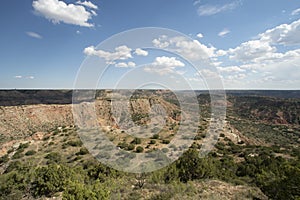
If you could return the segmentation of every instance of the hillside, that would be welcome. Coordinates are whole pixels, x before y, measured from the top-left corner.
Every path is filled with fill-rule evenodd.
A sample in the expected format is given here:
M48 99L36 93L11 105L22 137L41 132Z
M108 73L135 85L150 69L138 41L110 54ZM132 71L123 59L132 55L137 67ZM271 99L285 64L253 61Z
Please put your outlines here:
M235 199L297 199L300 195L300 189L297 183L300 182L300 148L300 135L299 114L300 100L295 98L277 98L268 95L260 96L227 93L227 116L224 129L218 131L219 137L213 151L205 158L199 158L197 153L205 140L207 129L210 123L210 99L208 93L198 92L198 99L201 115L194 141L190 148L181 158L170 165L152 173L140 174L132 174L114 170L96 161L94 157L88 152L94 149L84 145L78 135L79 128L74 123L71 100L70 91L0 91L3 96L0 101L0 131L1 137L0 148L0 199L40 199L45 197L49 198L55 196L67 199L88 199L93 197L105 199ZM178 101L171 91L155 90L136 91L128 104L133 122L122 120L124 124L131 123L147 127L154 118L149 113L153 105L161 105L166 114L165 123L161 130L156 134L150 132L150 138L141 138L122 130L117 122L121 121L122 115L114 116L110 107L111 103L110 91L97 91L95 103L97 122L102 128L106 135L113 144L126 152L136 155L142 152L150 154L160 149L167 154L176 151L168 145L176 135L180 124L180 110ZM110 156L103 153L99 156Z

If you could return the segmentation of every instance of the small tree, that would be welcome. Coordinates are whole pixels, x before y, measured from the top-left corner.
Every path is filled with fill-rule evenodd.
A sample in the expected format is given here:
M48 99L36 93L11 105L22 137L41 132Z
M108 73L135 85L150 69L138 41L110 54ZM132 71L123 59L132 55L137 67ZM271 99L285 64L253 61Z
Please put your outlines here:
M50 164L50 165L36 169L34 177L33 186L34 195L37 196L41 196L43 195L48 196L52 196L54 193L63 191L70 177L75 174L70 170L70 169L65 166L54 164Z

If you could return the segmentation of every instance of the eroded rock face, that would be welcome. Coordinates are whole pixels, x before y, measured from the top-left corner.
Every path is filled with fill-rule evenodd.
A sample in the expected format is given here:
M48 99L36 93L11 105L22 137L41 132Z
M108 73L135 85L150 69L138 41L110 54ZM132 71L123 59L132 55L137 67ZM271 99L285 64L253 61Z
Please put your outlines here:
M66 104L62 105L54 104L37 104L35 105L7 106L0 106L0 134L6 137L19 137L28 136L38 132L46 132L55 129L60 126L69 126L74 125L74 122L72 110L72 104ZM172 116L177 107L161 99L133 99L128 106L132 115L137 114L149 114L152 105L157 104L161 104L168 116ZM95 106L98 123L103 126L116 126L119 119L111 113L111 101L106 99L97 99L93 105ZM95 110L85 109L82 114L88 116ZM122 108L120 107L116 107L117 111Z
M14 137L18 136L29 135L39 131L47 131L56 127L60 126L73 124L73 118L71 110L71 105L25 105L23 106L12 106L0 107L0 133L7 136L13 135Z

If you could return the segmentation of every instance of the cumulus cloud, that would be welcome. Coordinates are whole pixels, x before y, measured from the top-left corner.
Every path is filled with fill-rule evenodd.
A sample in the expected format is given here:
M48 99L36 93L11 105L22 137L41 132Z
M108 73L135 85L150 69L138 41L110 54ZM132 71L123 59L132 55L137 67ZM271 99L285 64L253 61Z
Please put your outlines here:
M217 56L225 56L227 53L227 51L221 49L216 51Z
M90 56L97 56L106 60L107 63L110 64L114 62L116 60L125 60L131 58L133 58L132 57L131 53L132 49L124 45L121 46L117 47L116 47L114 52L110 52L101 50L96 50L94 46L92 46L85 48L83 52L87 55Z
M269 43L261 41L262 40L254 40L246 42L243 43L239 46L233 49L229 49L230 59L231 59L243 62L255 62L259 60L260 58L264 58L272 56L272 55L276 50L276 48L271 46L270 45Z
M55 24L62 22L68 24L77 25L85 27L93 27L94 25L88 22L92 17L93 14L80 5L71 4L67 4L63 1L57 0L34 0L32 4L33 7L35 12L43 16L50 21Z
M148 54L148 52L142 49L138 48L135 50L135 54L141 56L147 56Z
M300 8L293 10L291 14L291 15L295 16L293 15L297 15L300 14Z
M133 62L127 62L129 63L123 62L118 62L120 63L116 63L115 66L121 68L134 67L137 65Z
M234 2L222 5L201 5L198 9L197 11L200 16L209 16L213 15L230 10L232 10L239 6L239 2L237 1L235 2Z
M218 70L222 73L222 72L227 73L234 73L245 72L245 69L243 69L237 66L230 66L228 67L217 67Z
M177 37L168 38L167 36L162 36L159 38L155 39L152 41L154 46L158 48L163 48L169 50L171 50L183 56L188 59L193 60L205 59L211 57L216 57L215 52L216 48L212 46L210 47L207 46L201 43L197 40L190 40L184 37L179 36Z
M203 38L203 34L202 33L198 33L197 36L199 38Z
M160 36L159 38L155 38L152 42L155 47L160 48L165 48L169 46L170 44L168 41L168 37L165 35Z
M234 48L231 48L224 53L233 64L234 62L236 66L225 67L219 66L218 69L224 78L224 82L232 87L233 83L238 84L246 83L247 86L251 88L255 87L260 88L262 84L266 87L280 88L285 87L295 87L298 82L299 84L300 70L300 47L299 49L300 41L300 20L297 20L289 24L282 24L257 35L256 39L245 42ZM242 79L248 80L241 82L237 81ZM216 54L220 55L219 50Z
M263 33L259 35L259 38L264 41L266 41L272 44L291 45L299 45L300 43L300 19L296 21L295 21L290 24L282 24L272 29L270 29Z
M33 32L26 32L27 35L34 38L38 39L42 39L42 36L37 33Z
M171 67L171 68L174 67L181 67L185 66L185 64L178 60L174 57L169 57L164 56L160 57L157 57L154 62L153 65L156 66Z
M231 31L226 28L224 29L220 32L219 31L218 36L223 37L229 33L231 33L229 32Z
M83 1L85 2L77 1L76 4L79 4L87 7L93 9L97 10L98 8L98 6L89 1Z
M22 77L21 75L17 75L15 76L14 77L14 78L19 79L23 78Z
M230 59L242 62L245 64L250 63L256 63L265 64L263 63L269 64L277 62L284 62L288 60L300 56L300 49L289 50L285 52L278 52L277 45L292 46L296 46L300 44L300 19L289 24L282 24L274 28L268 30L263 33L259 34L256 40L251 40L243 43L237 47L229 49L227 53Z
M156 57L154 62L149 65L143 69L147 72L156 73L160 75L165 75L177 73L178 74L183 73L180 71L176 71L176 68L180 67L180 68L185 66L186 65L175 57L169 57L163 56L161 57Z

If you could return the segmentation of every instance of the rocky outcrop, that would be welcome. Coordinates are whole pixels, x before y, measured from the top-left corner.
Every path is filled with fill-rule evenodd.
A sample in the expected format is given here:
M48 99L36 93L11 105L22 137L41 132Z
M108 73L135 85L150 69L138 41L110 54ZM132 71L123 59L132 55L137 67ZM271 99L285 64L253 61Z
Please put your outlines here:
M46 132L55 129L60 126L69 126L74 124L72 104L66 104L62 105L56 104L38 104L36 105L6 106L0 106L0 135L7 137L17 138L31 135L37 132ZM149 114L152 105L158 104L161 105L166 114L171 117L174 116L174 112L179 109L174 105L159 98L148 98L150 99L143 98L139 99L132 99L129 104L125 105L130 109L130 113L126 113L132 117L138 114ZM111 100L103 98L104 99L97 99L93 105L95 107L98 123L104 126L115 126L121 116L115 116L122 107L115 106L116 111L113 115L111 108ZM86 112L93 112L95 110L83 109L82 116L88 117L91 113Z

